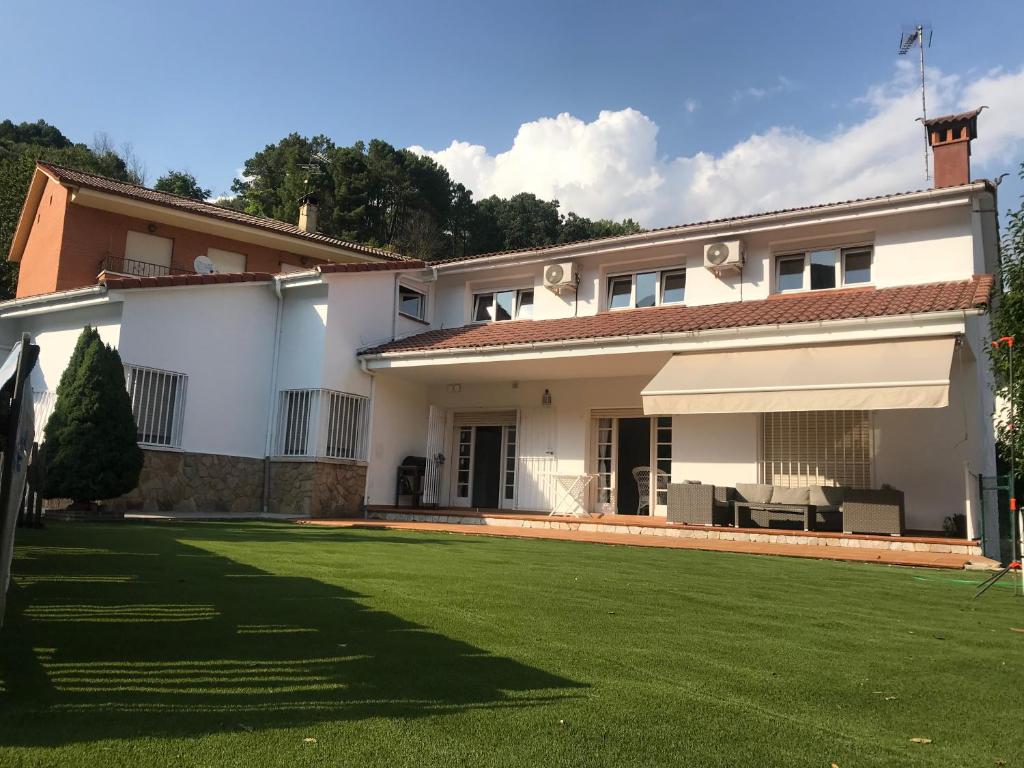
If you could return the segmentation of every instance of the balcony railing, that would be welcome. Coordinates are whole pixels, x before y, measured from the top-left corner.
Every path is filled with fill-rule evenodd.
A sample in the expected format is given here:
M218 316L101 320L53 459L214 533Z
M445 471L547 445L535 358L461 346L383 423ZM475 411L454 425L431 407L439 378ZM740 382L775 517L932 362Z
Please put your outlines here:
M101 264L101 270L110 273L141 277L155 277L179 274L194 274L193 270L166 266L123 257L106 256Z

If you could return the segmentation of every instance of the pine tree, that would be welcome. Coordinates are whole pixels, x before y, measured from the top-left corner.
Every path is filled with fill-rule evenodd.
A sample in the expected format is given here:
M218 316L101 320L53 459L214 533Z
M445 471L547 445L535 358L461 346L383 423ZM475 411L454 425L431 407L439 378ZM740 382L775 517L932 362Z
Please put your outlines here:
M125 383L124 369L118 352L103 342L95 328L87 326L80 336L57 390L57 403L44 431L44 445L46 460L46 498L71 498L77 506L97 500L113 498L135 489L143 466L143 454L137 444L135 423Z

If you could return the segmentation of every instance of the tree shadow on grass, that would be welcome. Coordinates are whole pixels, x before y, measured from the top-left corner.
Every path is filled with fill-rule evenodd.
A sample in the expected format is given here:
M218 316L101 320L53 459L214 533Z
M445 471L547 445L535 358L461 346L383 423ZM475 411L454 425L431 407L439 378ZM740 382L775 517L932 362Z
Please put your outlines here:
M102 546L79 545L72 525L24 533L17 551L7 619L0 635L0 746L54 745L119 737L190 736L225 730L250 730L381 716L411 718L474 708L526 707L574 696L583 685L489 652L362 604L359 594L309 578L278 576L175 540L181 533L179 526L132 535L132 526L111 529Z

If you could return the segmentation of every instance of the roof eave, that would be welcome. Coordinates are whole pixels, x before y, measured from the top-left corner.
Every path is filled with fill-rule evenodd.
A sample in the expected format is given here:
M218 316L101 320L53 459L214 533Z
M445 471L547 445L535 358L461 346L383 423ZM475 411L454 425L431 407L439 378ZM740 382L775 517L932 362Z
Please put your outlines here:
M471 354L483 357L490 355L573 349L581 350L638 346L651 346L685 340L689 341L749 335L753 336L792 335L795 331L818 328L832 331L842 328L862 328L868 326L905 326L926 323L930 325L959 321L986 313L983 306L964 309L824 320L795 323L783 323L768 325L753 325L674 332L639 334L494 345L479 347L465 347L358 354L359 358L369 364L376 362L420 362L425 365Z
M42 168L37 164L32 176L28 190L18 220L7 257L10 262L20 262L27 244L36 213L48 180L52 177Z

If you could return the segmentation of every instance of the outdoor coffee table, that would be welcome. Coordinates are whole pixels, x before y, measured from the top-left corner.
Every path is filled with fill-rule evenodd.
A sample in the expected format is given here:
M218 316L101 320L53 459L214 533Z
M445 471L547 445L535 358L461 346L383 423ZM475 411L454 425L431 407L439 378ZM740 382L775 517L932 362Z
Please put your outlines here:
M759 527L767 528L772 520L787 521L801 520L805 531L811 530L816 508L815 505L758 503L734 501L734 516L736 528L752 526L741 524L745 518Z

